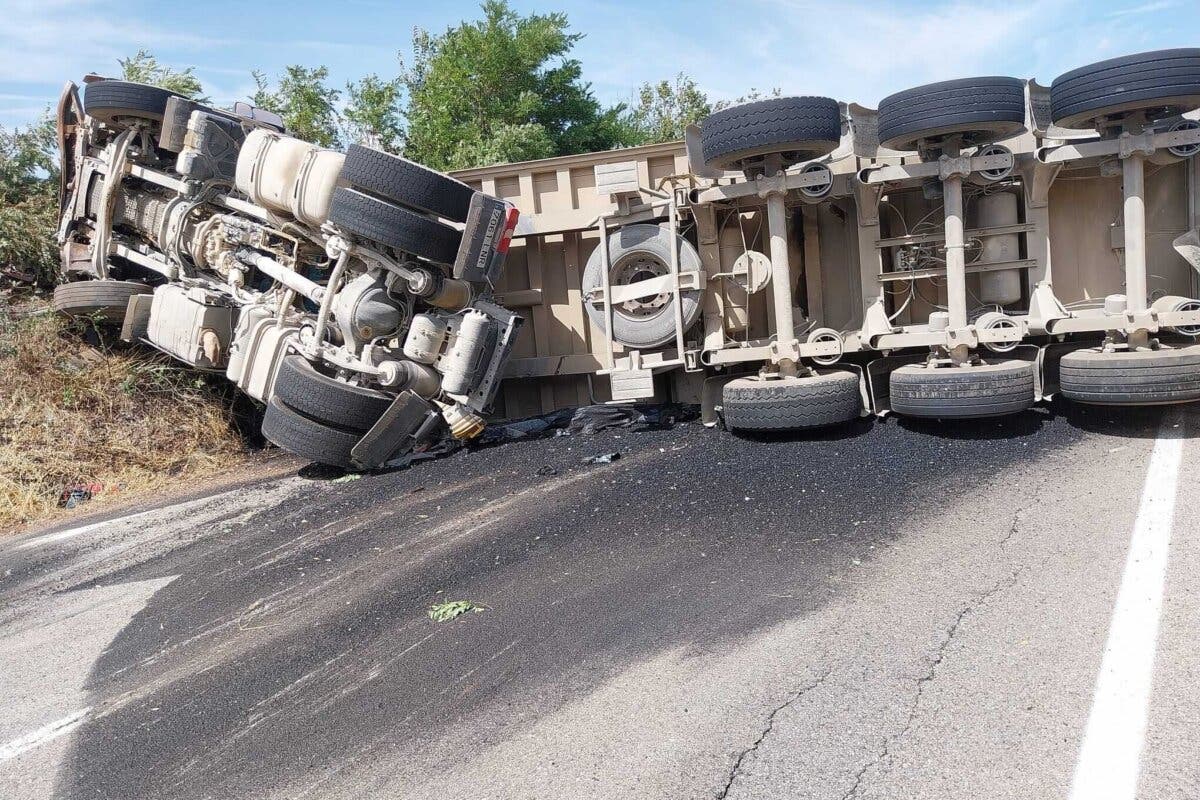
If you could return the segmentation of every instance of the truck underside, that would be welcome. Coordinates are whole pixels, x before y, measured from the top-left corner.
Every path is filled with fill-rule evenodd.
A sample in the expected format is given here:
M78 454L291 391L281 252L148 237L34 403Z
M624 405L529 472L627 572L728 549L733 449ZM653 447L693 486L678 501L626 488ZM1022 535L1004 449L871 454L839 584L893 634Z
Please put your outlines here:
M120 321L126 339L144 341L202 370L219 371L267 407L266 437L310 459L346 466L375 467L448 429L462 439L479 433L487 415L516 418L594 402L674 400L701 404L706 422L759 431L808 429L884 413L939 419L1014 414L1055 393L1086 403L1141 405L1200 400L1200 308L1196 280L1200 264L1200 49L1140 54L1082 67L1051 83L995 77L949 81L899 92L872 109L819 97L778 97L721 110L689 128L686 142L468 170L449 177L359 145L339 154L288 137L279 121L255 109L213 110L149 87L102 79L66 88L59 110L63 165L63 282L55 296L60 311Z

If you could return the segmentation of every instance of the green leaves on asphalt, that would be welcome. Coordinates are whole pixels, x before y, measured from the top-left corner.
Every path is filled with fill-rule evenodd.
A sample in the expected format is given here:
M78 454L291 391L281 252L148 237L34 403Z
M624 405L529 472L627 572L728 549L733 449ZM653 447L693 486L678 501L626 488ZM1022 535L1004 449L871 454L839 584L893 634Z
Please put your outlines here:
M428 610L429 618L436 622L447 622L468 613L482 613L487 607L465 600L456 600L432 605Z

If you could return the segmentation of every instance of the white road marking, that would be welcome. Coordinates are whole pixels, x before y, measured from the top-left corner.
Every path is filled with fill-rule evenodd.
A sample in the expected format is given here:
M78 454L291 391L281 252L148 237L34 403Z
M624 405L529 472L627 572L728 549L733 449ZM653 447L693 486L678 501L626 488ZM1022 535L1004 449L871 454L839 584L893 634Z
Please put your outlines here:
M105 526L138 516L139 514L94 523L38 537L18 545L17 550L24 550L44 545L67 540L76 536L93 531Z
M1166 570L1175 509L1176 489L1183 448L1183 424L1178 414L1170 414L1164 421L1152 453L1098 678L1092 706L1072 783L1070 800L1133 800L1136 796L1142 750L1146 728Z
M33 748L67 734L83 722L90 711L90 707L75 712L68 716L48 724L32 732L0 746L0 762L11 759Z
M237 486L218 493L182 501L161 507L149 509L53 533L37 536L19 544L13 549L20 551L60 542L110 526L128 522L151 515L164 515L181 512L220 500L232 495L248 492L248 487ZM280 489L286 492L295 486L307 483L303 478L286 478L264 483L264 487L270 486L271 490ZM257 506L250 511L258 511Z

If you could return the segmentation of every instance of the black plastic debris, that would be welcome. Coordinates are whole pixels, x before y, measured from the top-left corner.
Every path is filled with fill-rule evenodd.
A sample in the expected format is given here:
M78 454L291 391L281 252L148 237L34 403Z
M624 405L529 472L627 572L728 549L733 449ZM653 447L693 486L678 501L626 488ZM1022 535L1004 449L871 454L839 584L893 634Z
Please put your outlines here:
M65 487L61 493L58 502L60 508L74 509L81 504L88 501L103 488L101 484L92 483L90 484L78 484Z
M698 418L698 407L674 404L662 405L595 405L561 409L541 416L497 424L488 427L480 438L479 443L489 444L550 436L577 435L590 435L613 428L625 428L636 430L664 429Z

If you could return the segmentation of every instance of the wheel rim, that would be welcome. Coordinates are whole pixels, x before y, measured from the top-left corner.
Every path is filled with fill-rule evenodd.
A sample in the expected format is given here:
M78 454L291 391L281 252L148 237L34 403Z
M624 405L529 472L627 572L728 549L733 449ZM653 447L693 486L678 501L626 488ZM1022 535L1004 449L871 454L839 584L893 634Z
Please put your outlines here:
M619 259L610 270L610 286L628 286L641 281L664 276L670 273L669 267L656 256L646 252L631 252ZM614 312L627 319L637 321L656 316L668 305L671 299L671 292L661 292L650 297L632 299L622 303L613 305Z

